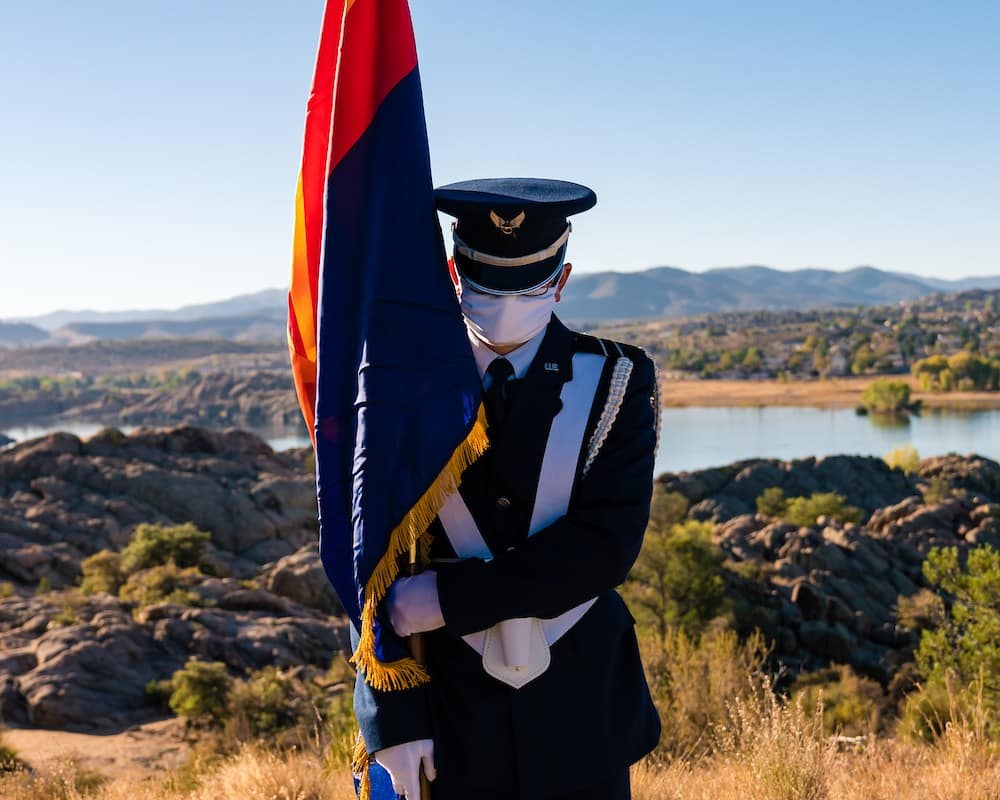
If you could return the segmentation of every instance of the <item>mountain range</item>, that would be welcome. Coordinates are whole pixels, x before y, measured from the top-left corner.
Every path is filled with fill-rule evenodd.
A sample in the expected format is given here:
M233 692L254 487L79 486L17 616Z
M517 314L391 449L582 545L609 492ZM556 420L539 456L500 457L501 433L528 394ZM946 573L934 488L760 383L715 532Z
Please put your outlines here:
M557 312L563 320L579 325L613 321L685 317L720 311L768 309L779 310L893 304L939 292L955 292L971 288L1000 289L1000 275L947 280L863 266L844 271L809 268L785 271L762 266L724 267L697 272L666 266L633 272L577 273L572 277ZM286 290L270 289L217 302L188 305L175 310L73 311L62 310L38 316L0 321L0 346L78 344L98 340L193 337L253 341L273 341L283 339L286 313Z

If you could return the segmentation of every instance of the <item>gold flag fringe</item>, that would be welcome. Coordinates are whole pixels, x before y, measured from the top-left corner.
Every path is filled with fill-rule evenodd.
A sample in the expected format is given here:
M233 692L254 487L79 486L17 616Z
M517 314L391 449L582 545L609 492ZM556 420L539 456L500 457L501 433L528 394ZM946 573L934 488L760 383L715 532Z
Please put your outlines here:
M367 753L366 747L359 730L352 757L352 771L354 775L359 777L359 800L371 800L371 783L369 769L373 757Z
M476 420L468 434L431 485L391 533L386 551L377 564L364 589L359 643L350 659L364 675L364 679L375 689L386 691L410 688L426 683L430 679L424 667L408 656L391 662L379 662L375 652L374 625L378 607L398 575L400 555L409 552L412 544L419 541L423 550L428 546L425 534L449 495L458 489L464 472L489 446L484 405L480 404ZM371 757L367 752L363 740L359 734L354 753L353 764L355 774L361 776L360 800L370 799L370 781L368 773Z
M475 423L463 442L456 448L448 462L434 481L390 535L386 551L377 564L364 589L361 623L360 639L351 660L364 674L365 679L373 688L384 691L412 688L429 680L426 670L409 657L390 662L380 662L375 655L374 625L377 609L399 572L399 557L408 552L413 543L419 541L439 512L447 496L458 489L463 471L486 450L489 444L484 406L480 405Z

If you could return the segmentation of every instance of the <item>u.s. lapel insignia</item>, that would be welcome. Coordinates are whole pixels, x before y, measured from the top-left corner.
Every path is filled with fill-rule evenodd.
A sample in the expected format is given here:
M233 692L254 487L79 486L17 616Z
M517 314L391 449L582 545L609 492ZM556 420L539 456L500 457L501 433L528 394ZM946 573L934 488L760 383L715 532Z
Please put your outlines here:
M544 362L544 369L548 372L559 372L559 364L556 362Z
M490 210L490 218L494 225L506 235L516 235L515 232L523 223L526 217L526 213L522 211L517 215L509 220L502 219L495 211Z

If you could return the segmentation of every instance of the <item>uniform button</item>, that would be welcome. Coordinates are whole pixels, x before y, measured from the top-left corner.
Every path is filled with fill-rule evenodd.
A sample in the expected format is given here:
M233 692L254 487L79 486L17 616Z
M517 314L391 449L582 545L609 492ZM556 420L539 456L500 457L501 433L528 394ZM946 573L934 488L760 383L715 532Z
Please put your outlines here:
M506 509L510 507L511 501L506 496L502 496L497 499L496 504L498 508L502 509Z

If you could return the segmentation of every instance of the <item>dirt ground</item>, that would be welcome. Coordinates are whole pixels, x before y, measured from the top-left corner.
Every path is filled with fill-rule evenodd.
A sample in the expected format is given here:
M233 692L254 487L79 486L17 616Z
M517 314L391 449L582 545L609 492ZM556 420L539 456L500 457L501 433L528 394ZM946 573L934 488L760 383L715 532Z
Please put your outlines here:
M664 407L705 406L786 406L853 407L861 405L861 395L873 377L844 377L819 380L780 382L776 380L666 380L662 382L661 399ZM919 391L916 379L908 374L891 378L907 382L911 388L911 400L921 399L924 408L975 409L1000 409L1000 392L976 391L937 393Z
M3 741L16 751L20 759L33 767L40 767L44 764L73 759L83 768L95 771L109 778L141 779L159 771L180 767L191 747L183 740L183 720L172 718L132 727L118 734L100 735L51 730L4 727Z

